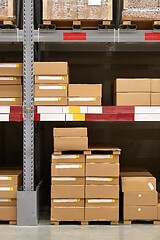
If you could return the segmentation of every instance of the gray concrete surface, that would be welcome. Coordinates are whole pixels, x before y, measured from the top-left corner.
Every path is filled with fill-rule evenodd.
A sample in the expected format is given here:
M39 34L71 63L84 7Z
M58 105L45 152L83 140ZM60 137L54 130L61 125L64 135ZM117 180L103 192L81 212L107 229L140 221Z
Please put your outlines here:
M150 224L134 224L130 226L119 225L119 226L102 225L78 226L74 225L74 226L69 225L53 226L48 225L48 222L41 222L39 226L35 227L21 227L5 225L0 225L0 239L3 240L73 240L130 240L160 240L160 225L158 226Z

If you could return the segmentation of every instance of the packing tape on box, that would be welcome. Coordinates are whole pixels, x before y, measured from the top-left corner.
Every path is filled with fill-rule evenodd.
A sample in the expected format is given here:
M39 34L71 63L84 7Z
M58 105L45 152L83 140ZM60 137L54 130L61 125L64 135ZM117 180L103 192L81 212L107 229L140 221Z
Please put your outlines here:
M0 181L11 181L12 179L12 177L4 176L5 177L0 177Z
M75 203L80 202L80 199L53 199L53 202L56 203Z
M42 90L64 90L67 88L64 86L39 86L39 89Z
M81 157L78 155L64 155L58 156L52 155L52 159L78 159Z
M76 178L72 177L68 178L69 177L62 177L64 178L60 177L62 178L58 177L52 177L52 181L76 181Z
M13 191L15 189L12 187L0 187L0 191Z
M88 203L115 203L115 199L88 199Z
M13 200L9 199L0 199L0 200L1 203L6 202L4 203L8 202L11 202Z
M38 80L42 80L43 82L43 80L56 81L64 81L65 79L65 77L61 76L38 76Z
M113 159L113 155L92 155L90 156L85 157L88 159Z
M148 184L148 185L152 192L154 189L154 187L150 181Z
M98 178L94 177L86 177L86 181L98 181L111 182L113 181L113 178L100 178L96 177Z
M58 169L76 169L83 168L83 165L82 164L78 165L80 164L74 164L70 165L55 165L55 168Z

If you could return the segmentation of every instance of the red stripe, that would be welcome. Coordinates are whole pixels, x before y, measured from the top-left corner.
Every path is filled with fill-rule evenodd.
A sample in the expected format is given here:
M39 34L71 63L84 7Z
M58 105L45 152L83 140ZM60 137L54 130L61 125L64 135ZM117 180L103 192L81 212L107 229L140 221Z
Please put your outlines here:
M63 40L67 40L65 41L70 40L74 40L72 41L76 40L80 40L85 41L86 39L86 32L82 33L77 32L79 33L75 32L71 32L67 33L63 33Z
M13 114L18 114L22 113L22 106L10 106L10 113Z
M23 118L22 114L9 114L9 121L16 122L22 122L23 120Z
M40 114L34 114L34 121L40 121Z
M134 113L124 113L114 114L110 113L112 114L86 114L86 121L134 121Z
M122 113L134 113L134 107L132 106L104 106L103 109L103 113L106 114L106 113L108 114L115 113L113 114Z
M145 33L145 38L146 42L148 40L157 41L155 40L160 40L160 33L159 32L151 33L153 32L149 33Z
M34 113L37 114L37 108L39 107L35 106L34 107Z

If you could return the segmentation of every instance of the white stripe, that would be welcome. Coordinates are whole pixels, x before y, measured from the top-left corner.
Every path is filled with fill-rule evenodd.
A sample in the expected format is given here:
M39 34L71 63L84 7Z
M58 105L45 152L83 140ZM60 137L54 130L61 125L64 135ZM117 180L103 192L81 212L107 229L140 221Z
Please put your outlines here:
M56 81L62 81L63 80L63 76L39 76L38 79L41 80L50 80L53 81L51 80Z
M88 156L85 158L90 159L111 159L111 156L110 158L111 155L94 155L92 156Z
M8 102L15 101L15 98L0 98L0 102Z
M135 121L160 121L160 114L135 114L134 117Z
M56 107L52 106L53 107L46 106L42 107L44 106L38 106L37 109L37 113L41 114L42 112L42 114L45 113L51 114L54 113L62 114L63 112L63 107L59 106L54 106Z
M10 191L12 189L9 187L0 187L0 191Z
M80 101L84 102L89 101L95 101L95 98L91 97L85 98L78 97L76 98L69 98L69 102L73 102L78 101L76 102Z
M77 203L78 201L78 199L54 199L53 202L56 203Z
M54 98L50 97L52 98L46 97L41 97L43 98L39 97L37 97L33 100L36 101L45 101L49 102L50 101L54 101L58 102L59 100L59 98Z
M90 199L89 198L88 203L111 203L114 201L111 199Z
M10 81L14 80L14 77L0 77L0 81Z
M75 159L79 158L79 155L64 155L58 156L52 155L52 159Z
M150 107L135 107L135 114L140 114L147 113L145 114L149 113L148 114L156 113L160 113L160 107L152 106Z
M0 68L16 68L18 64L4 63L5 64L0 64Z
M63 177L65 178L53 177L52 176L52 181L76 181L76 178L70 177L72 178Z
M88 113L91 114L95 114L93 113L97 114L96 113L102 114L103 112L103 108L101 107L94 107L90 106L92 107L88 107Z
M0 113L10 113L10 106L0 106Z
M74 117L74 115L72 114L66 114L66 121L73 121Z
M0 181L5 181L10 180L10 177L0 177Z
M86 181L98 181L111 182L111 178L100 178L96 177L98 178L94 177L96 178L90 177L86 177Z
M73 165L55 165L55 168L58 169L79 169L80 167L80 165L73 164L75 165L71 164Z
M70 109L72 106L70 107L67 106L63 107L63 113L70 114L75 114L73 113L78 114L83 114L88 113L88 107L82 106L80 106L80 111L78 112L74 111L76 112L72 111L74 112L71 112ZM74 109L79 108L79 106L73 106Z
M0 199L0 202L11 202L11 200L9 199Z
M0 122L6 121L7 123L9 120L9 114L0 114Z
M65 121L65 114L40 114L40 121Z
M42 90L64 90L67 89L62 86L39 86L39 89Z

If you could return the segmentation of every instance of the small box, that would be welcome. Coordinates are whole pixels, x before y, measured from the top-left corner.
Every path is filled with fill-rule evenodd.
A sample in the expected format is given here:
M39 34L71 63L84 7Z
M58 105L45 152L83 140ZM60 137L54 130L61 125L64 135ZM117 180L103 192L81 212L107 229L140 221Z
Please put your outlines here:
M160 104L160 93L151 93L151 106L159 106Z
M160 79L151 79L151 93L160 93Z
M63 177L73 177L71 176L76 177L74 176L78 177L82 177L85 176L85 165L84 163L80 163L76 162L77 163L72 162L74 163L52 163L51 170L51 176L61 177L65 176Z
M157 206L124 206L124 220L157 220Z
M3 207L5 206L0 206L0 221L16 221L17 219L17 207L15 206L7 206Z
M68 93L69 93L69 97L96 97L101 98L102 96L102 84L69 84L69 88Z
M95 197L95 199L99 198L103 199L108 198L119 199L119 186L117 185L86 185L85 190L85 198L90 199L94 199Z
M86 185L119 185L119 178L115 178L99 177L86 177Z
M86 162L89 163L119 163L119 155L112 155L108 154L104 155L101 154L97 155L91 154L93 155L87 155L86 158Z
M57 185L52 185L51 188L51 196L52 200L54 198L70 198L68 199L75 198L79 199L82 198L83 200L84 196L84 186L82 185L61 185L55 186Z
M106 177L119 177L119 163L112 164L108 163L101 163L103 164L95 163L87 163L86 166L86 176L89 177L101 177L99 176Z
M76 207L78 208L74 207L52 207L51 210L51 221L80 221L84 220L84 207Z
M68 75L69 72L68 67L68 63L66 62L35 62L34 65L34 73L35 75L44 76L59 76Z
M87 128L78 128L74 127L76 128L54 128L53 131L53 136L56 137L87 137Z
M150 93L146 93L140 92L142 93L138 92L140 93L116 93L116 103L115 101L116 106L150 106L151 100Z
M72 198L70 199L52 199L51 202L51 207L84 207L84 199L76 198Z
M41 96L43 97L36 97L34 98L35 106L66 106L67 104L67 98L65 97L60 97L62 96L56 97L45 97Z
M41 84L35 84L35 97L43 97L41 96L46 97L67 97L67 85L65 84L61 85Z
M118 206L109 207L111 206L107 207L86 207L85 210L85 220L90 221L104 220L107 221L119 221L119 206L117 205Z
M57 163L55 164L64 163L74 163L72 164L81 163L85 163L85 155L79 154L75 154L67 155L69 154L60 155L56 155L52 154L51 161L53 164Z
M85 185L85 178L83 177L52 177L51 180L51 184L54 185Z
M124 205L127 206L157 206L158 202L158 194L155 190L155 192L124 192Z
M54 137L54 151L58 151L73 150L87 150L88 148L88 137Z
M20 85L10 85L12 86L8 85L0 85L0 97L3 98L13 98L11 97L16 98L22 98L22 86Z
M144 92L148 92L149 93L151 89L151 80L147 78L143 78L145 79L116 79L116 83L115 92L120 93L134 93L132 92L136 93L140 92L140 93Z
M1 98L0 96L0 106L15 106L22 105L22 98L11 98L13 97L7 98Z
M0 85L21 85L22 83L22 78L20 77L15 77L11 76L7 77L5 76L1 76L0 79Z
M23 76L23 64L21 63L0 63L0 76L4 76L8 77L10 76L12 77Z
M16 185L20 187L22 184L22 171L20 170L0 170L0 186L11 186Z
M69 77L68 75L64 75L60 76L56 75L58 76L35 76L35 84L68 84L69 82Z

